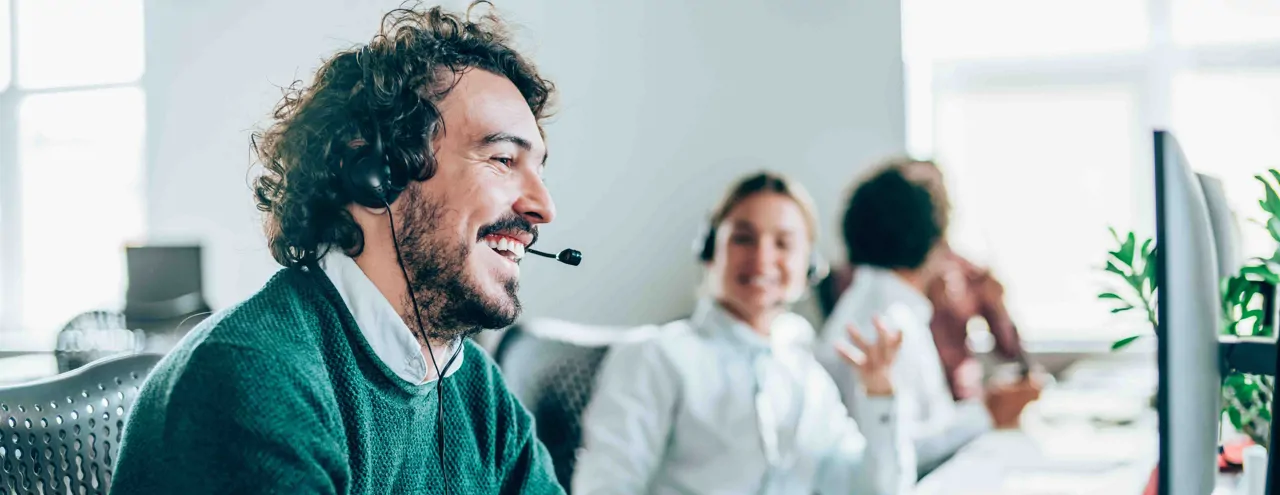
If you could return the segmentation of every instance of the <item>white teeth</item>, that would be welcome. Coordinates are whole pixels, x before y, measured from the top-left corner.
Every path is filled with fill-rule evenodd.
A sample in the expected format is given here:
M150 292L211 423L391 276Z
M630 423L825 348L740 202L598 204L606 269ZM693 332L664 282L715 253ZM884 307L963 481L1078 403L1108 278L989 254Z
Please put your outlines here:
M483 244L501 254L509 253L517 261L523 258L525 254L525 246L521 241L506 237L487 237L482 240Z

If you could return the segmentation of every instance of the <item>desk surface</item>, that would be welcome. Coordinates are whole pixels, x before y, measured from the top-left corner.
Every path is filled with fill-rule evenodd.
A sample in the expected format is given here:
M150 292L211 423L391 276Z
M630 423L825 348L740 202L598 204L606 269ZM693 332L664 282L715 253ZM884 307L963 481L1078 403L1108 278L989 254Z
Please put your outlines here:
M923 495L1007 495L1141 494L1158 462L1158 414L1150 405L1157 381L1154 363L1131 359L1105 359L1083 361L1066 372L1062 382L1046 389L1039 400L1025 409L1019 429L989 432L965 447L948 462L921 480L916 493ZM1217 494L1234 492L1235 476L1224 476L1219 479Z

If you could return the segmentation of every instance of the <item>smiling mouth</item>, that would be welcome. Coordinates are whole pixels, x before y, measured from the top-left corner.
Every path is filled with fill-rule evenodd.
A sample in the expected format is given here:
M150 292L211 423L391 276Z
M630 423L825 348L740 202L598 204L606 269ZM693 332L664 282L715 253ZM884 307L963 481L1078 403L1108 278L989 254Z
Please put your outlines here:
M738 277L738 282L743 285L758 288L765 288L773 285L777 282L770 277L744 275Z
M502 235L489 235L481 239L480 243L485 245L499 255L514 263L518 263L525 255L526 244L519 240L514 238Z

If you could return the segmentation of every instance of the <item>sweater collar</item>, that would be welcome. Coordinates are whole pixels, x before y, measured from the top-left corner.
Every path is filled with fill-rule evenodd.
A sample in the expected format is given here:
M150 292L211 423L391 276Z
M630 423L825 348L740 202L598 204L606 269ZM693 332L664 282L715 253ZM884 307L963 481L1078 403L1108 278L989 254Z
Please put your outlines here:
M318 263L347 307L361 333L378 359L397 377L413 385L433 384L434 379L428 381L428 368L431 364L430 358L424 355L423 347L388 300L382 294L353 259L337 248L331 248ZM466 352L459 352L453 363L446 369L442 370L444 376L449 377L462 366ZM462 343L458 341L453 344L445 355L435 355L436 362L442 366Z

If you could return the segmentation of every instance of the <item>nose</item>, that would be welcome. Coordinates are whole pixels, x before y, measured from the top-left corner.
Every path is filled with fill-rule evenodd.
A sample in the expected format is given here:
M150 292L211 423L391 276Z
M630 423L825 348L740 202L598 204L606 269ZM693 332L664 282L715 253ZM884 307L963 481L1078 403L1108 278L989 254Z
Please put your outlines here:
M751 254L751 261L754 268L759 272L767 271L770 267L778 265L779 255L779 250L768 241L762 238L754 247Z
M522 182L521 193L514 206L514 210L532 224L540 224L549 223L555 218L555 206L550 194L539 176L535 174L526 174L526 179Z

